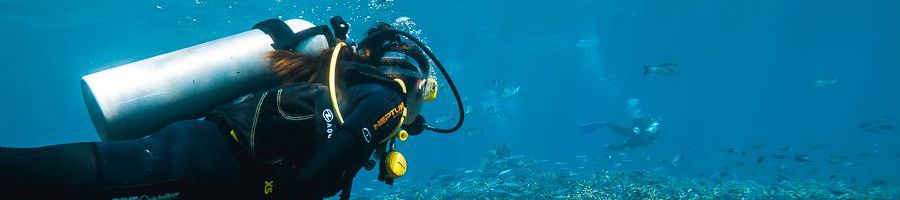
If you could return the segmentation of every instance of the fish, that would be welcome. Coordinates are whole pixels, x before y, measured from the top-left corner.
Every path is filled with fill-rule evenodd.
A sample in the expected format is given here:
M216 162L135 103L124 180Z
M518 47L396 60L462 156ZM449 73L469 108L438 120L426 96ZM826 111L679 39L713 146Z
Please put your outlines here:
M671 162L674 166L674 164L679 162L681 160L682 156L682 154L677 154L679 155L674 156L671 161L670 164Z
M811 157L807 154L801 154L793 157L794 160L798 162L803 163L809 162L811 161Z
M491 87L497 87L497 88L501 87L505 85L505 81L503 80L495 79L497 80L493 80L489 81L488 86Z
M813 168L809 170L808 173L809 175L813 175L817 174L820 170L817 168Z
M861 152L856 155L856 156L860 158L867 159L865 158L870 158L875 155L873 153L865 152Z
M743 156L747 156L748 154L746 150L742 150L740 154Z
M844 162L847 158L847 156L843 155L836 154L833 154L828 157L829 158L824 159L829 163L834 164L840 164Z
M781 148L781 151L791 151L792 149L792 147L790 146L785 146Z
M499 112L500 110L499 106L497 105L490 105L484 110L488 113L495 114Z
M717 174L716 176L720 178L725 178L729 176L730 174L727 169L724 169L718 173Z
M443 123L448 122L454 120L455 120L455 118L454 116L446 115L442 115L437 117L435 118L437 119L433 120L434 122L435 123Z
M374 191L374 189L369 187L367 187L362 189L365 191Z
M894 129L895 125L890 121L890 117L888 116L881 116L881 117L858 124L857 127L858 128L866 132L873 133L878 133L884 131L891 131Z
M525 158L525 155L518 154L520 155L513 155L506 158L508 160L514 160L521 159Z
M672 76L678 74L681 70L678 64L674 63L660 63L662 64L652 65L654 66L649 65L645 65L643 66L644 70L643 74L645 75L652 74L664 76Z
M464 131L463 135L468 136L480 136L485 135L485 131L481 129L477 128L468 128Z
M877 186L882 186L887 184L887 182L888 181L877 179L872 181L871 180L870 185Z
M520 91L521 87L512 87L508 88L504 88L501 97L504 98L509 98L517 95Z
M867 128L871 128L873 125L871 123L867 122L864 122L859 124L858 123L857 128L863 129Z
M763 163L765 160L766 156L759 156L757 159L757 163Z
M789 180L789 178L785 176L781 175L777 177L776 180L777 183L782 183Z
M510 169L506 169L508 170L504 170L499 173L498 176L500 176L504 174L508 173L512 170Z
M735 148L728 148L727 151L729 153L733 153L737 152L737 149Z
M847 194L847 191L836 189L829 189L829 192L834 195L839 196L844 196L842 195Z
M832 79L820 79L815 81L815 88L827 88L835 86L839 84L840 83L840 79L834 78L830 78Z
M888 130L892 130L894 129L894 125L892 124L883 124L876 127L877 128L883 130L890 131Z
M833 180L839 179L840 177L836 174L831 174L828 178L828 179Z
M875 128L873 124L868 122L864 122L857 125L857 128L869 133L879 133L880 131L876 128Z

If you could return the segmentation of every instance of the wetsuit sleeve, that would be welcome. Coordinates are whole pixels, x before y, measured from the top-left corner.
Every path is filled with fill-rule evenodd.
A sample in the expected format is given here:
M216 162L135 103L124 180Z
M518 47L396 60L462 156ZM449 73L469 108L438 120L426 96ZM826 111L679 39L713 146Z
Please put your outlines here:
M391 114L397 108L402 106L401 97L395 92L379 85L369 85L352 88L348 91L348 96L357 96L348 103L348 109L345 116L345 123L336 130L332 137L318 145L316 152L300 170L298 174L298 180L307 181L320 181L320 185L333 185L331 184L321 184L321 182L328 182L340 187L331 189L344 189L349 190L347 184L351 183L356 173L368 159L374 150L374 144L378 143L387 135L397 127L402 113ZM381 120L381 126L376 128ZM342 177L337 180L333 177Z

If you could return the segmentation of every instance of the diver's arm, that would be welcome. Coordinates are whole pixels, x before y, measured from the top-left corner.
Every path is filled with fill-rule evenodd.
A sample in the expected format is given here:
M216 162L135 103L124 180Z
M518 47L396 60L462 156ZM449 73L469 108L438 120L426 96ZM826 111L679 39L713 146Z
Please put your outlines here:
M626 127L620 126L617 124L610 122L606 122L605 125L614 132L620 135L627 137L633 137L636 135L632 127Z
M355 104L345 117L345 123L335 130L332 138L324 142L319 147L316 154L307 161L298 173L298 180L309 180L326 173L321 173L324 171L343 170L345 176L343 180L330 180L333 181L347 181L343 184L352 183L352 178L374 151L374 145L378 143L399 125L399 114L395 117L389 117L383 126L375 127L376 123L387 113L401 105L402 101L401 97L395 92L380 85L374 85L360 87L359 97L354 100ZM345 185L343 195L349 196L349 185Z

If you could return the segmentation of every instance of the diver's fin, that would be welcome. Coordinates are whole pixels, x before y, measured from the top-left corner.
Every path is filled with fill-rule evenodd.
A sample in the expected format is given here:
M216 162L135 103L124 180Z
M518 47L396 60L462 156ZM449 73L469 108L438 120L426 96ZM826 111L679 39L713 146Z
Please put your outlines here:
M634 137L636 134L633 128L634 127L626 127L620 126L617 124L608 122L604 124L607 127L615 133L620 135L624 137Z
M601 121L599 122L591 122L580 125L579 124L578 130L583 133L591 133L603 128L607 127L607 123L609 122Z

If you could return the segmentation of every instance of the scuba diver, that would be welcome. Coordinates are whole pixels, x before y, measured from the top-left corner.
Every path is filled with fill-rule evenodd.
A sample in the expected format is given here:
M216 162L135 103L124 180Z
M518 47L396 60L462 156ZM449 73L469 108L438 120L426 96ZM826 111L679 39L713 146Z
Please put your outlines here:
M579 127L580 130L585 133L591 133L603 128L607 128L620 135L629 138L625 141L618 144L611 144L606 147L612 150L625 150L638 147L644 147L656 143L659 136L660 122L659 118L635 118L633 121L632 126L628 127L619 125L611 122L593 122L584 124Z
M124 131L128 136L113 135L115 130L141 129L139 125L127 126L112 120L108 98L102 98L118 91L102 89L86 78L86 103L100 104L104 115L92 119L104 141L72 143L33 148L0 148L0 199L40 199L53 198L76 199L261 199L320 199L340 194L340 199L349 199L353 180L359 170L379 168L378 180L391 184L407 170L406 160L395 148L396 140L405 141L409 135L417 135L427 130L439 133L451 133L459 129L465 118L461 111L457 126L447 129L431 127L419 113L423 103L435 100L438 86L432 64L440 70L457 99L460 111L463 107L455 86L442 65L423 43L408 33L394 29L388 24L378 23L358 45L346 44L349 25L337 16L330 21L333 31L324 25L294 32L296 21L269 20L260 23L240 37L266 41L263 57L267 59L266 66L280 81L275 87L254 91L215 107L201 116L167 123L149 134ZM182 110L144 107L136 110L116 110L120 113L162 110L169 113L178 113ZM328 47L308 51L316 39L325 39ZM168 57L160 56L137 62L143 64ZM209 43L215 45L230 41L226 38ZM191 70L221 70L207 67L196 67ZM144 116L145 124L153 123L152 117ZM231 89L240 86L226 85L220 89ZM173 82L162 89L169 89L179 82ZM131 94L136 90L128 90L117 94ZM156 100L154 106L168 106ZM254 48L236 46L241 51ZM248 44L248 40L241 40L235 43ZM250 62L233 62L243 65ZM288 34L272 34L280 31ZM134 70L118 70L122 73Z

